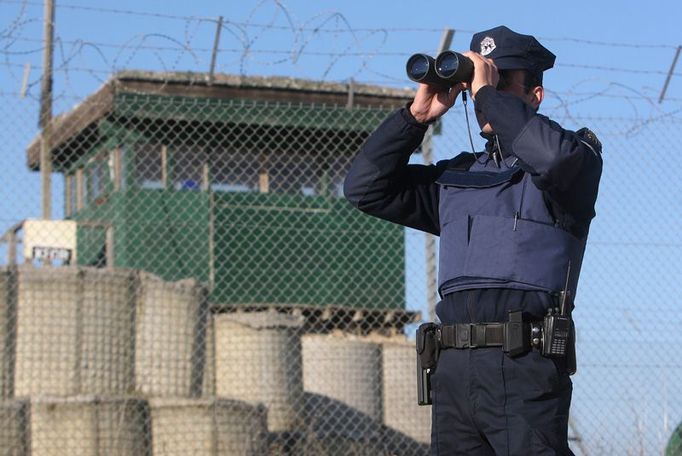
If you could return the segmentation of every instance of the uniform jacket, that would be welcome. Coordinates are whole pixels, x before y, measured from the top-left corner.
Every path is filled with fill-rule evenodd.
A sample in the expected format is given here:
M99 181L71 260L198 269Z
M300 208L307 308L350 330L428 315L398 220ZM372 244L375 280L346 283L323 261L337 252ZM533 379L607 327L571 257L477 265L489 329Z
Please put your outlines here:
M491 124L496 135L489 137L485 152L477 155L475 160L461 156L429 166L408 164L410 155L420 146L427 128L412 117L407 107L392 113L367 140L352 164L344 184L344 195L354 206L371 215L440 236L439 290L442 296L454 291L477 288L507 288L554 291L563 289L570 261L570 290L575 291L590 223L595 214L594 209L602 167L601 146L590 130L569 131L534 110L517 97L486 86L477 93L476 104ZM499 165L491 158L496 152L503 156ZM471 166L460 166L466 160Z

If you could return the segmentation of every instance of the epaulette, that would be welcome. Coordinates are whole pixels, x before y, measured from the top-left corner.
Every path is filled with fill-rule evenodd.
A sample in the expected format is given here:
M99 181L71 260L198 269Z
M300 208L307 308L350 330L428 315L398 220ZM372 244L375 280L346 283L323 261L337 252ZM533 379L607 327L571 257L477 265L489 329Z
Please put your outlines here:
M602 145L598 138L592 131L587 128L582 128L576 132L576 133L582 142L589 146L594 151L600 155L602 151Z

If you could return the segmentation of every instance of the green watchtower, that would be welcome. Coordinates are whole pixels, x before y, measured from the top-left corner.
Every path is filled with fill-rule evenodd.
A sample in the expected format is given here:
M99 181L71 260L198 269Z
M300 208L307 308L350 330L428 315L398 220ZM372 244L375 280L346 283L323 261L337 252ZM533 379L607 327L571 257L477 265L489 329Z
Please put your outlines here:
M405 281L404 228L360 215L342 197L342 182L354 154L373 129L394 109L414 97L412 91L362 85L326 83L280 78L217 76L209 82L204 74L121 72L70 112L53 121L52 156L54 169L65 176L65 216L78 222L78 261L82 264L142 269L172 281L192 276L210 285L213 305L230 307L267 305L351 308L400 311L405 308ZM28 148L28 164L33 169L39 168L39 137Z

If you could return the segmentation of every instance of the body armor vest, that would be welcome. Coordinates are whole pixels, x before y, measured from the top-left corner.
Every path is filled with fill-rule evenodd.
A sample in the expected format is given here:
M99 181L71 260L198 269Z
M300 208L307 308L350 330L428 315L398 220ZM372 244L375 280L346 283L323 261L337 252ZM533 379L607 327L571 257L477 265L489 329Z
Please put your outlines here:
M476 288L509 288L557 292L564 289L570 263L568 290L575 295L586 239L579 239L558 225L542 192L535 186L530 175L517 166L502 168L500 172L480 171L473 154L464 153L452 160L437 181L439 185L440 250L439 269L439 291L442 296L455 291Z

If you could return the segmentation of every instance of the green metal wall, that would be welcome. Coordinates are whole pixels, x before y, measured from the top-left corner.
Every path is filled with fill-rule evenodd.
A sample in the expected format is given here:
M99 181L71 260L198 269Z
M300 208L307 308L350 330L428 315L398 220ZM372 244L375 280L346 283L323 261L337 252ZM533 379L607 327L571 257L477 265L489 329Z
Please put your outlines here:
M378 309L405 308L404 228L363 215L338 196L307 196L295 194L158 189L140 189L135 186L132 151L137 143L167 144L171 155L175 143L186 144L190 141L208 146L231 147L229 143L247 143L250 139L221 133L233 127L235 134L250 125L260 128L260 145L267 148L281 140L282 128L293 128L297 133L313 139L319 136L312 128L338 139L335 143L321 142L327 148L318 152L331 156L353 156L359 139L363 138L384 119L388 111L377 109L350 110L338 107L322 107L228 100L190 100L177 97L119 94L116 98L116 112L99 122L100 141L89 148L71 168L87 166L88 158L113 145L125 149L125 182L117 192L108 182L106 192L71 217L82 222L78 229L78 256L80 264L103 264L105 229L109 223L114 229L115 266L147 270L171 281L191 277L209 284L213 278L212 303L231 305L270 304L334 305ZM275 124L279 137L270 140L262 133ZM368 271L368 263L375 265L375 271ZM352 142L341 138L355 138Z
M92 225L79 225L78 236L79 263L92 265L103 261L106 225L92 226L94 221L110 223L114 226L115 266L150 271L168 280L177 280L190 277L209 283L212 257L215 277L211 300L215 304L292 304L349 306L363 308L404 308L404 232L403 228L360 215L343 199L249 193L214 193L212 204L207 192L164 190L129 190L112 194L106 202L79 212L74 219L88 222ZM209 203L214 207L212 253L210 242ZM367 256L372 256L375 271L367 271ZM375 300L367 302L367 290L371 290Z
M215 194L216 284L212 299L217 302L250 303L330 304L368 308L404 308L404 230L400 227L362 215L341 198L330 198L242 193ZM368 257L372 258L373 271L368 270ZM370 302L366 299L369 294L376 298Z
M80 211L73 219L86 223L78 224L78 263L94 265L102 261L102 251L105 240L105 225L95 226L94 221L110 223L114 229L115 266L140 269L154 273L167 280L177 280L190 277L206 282L209 278L209 249L208 194L204 192L163 190L144 190L133 189L113 193L104 201Z

